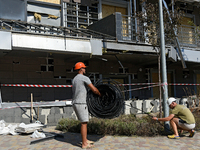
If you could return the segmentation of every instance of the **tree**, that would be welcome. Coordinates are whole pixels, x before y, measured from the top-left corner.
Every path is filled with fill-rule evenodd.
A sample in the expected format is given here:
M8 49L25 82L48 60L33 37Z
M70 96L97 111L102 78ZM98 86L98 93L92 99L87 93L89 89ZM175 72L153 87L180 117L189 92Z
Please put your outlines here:
M157 55L158 53L158 68L159 74L158 72L159 78L159 89L160 95L159 99L160 105L160 117L162 117L161 114L162 116L161 93L161 87L160 66L160 49L159 51L160 43L160 35L159 37L160 32L158 31L160 31L159 26L160 28L159 12L159 8L158 3L153 3L155 4L149 3L147 3L147 0L141 0L141 6L144 2L146 3L145 7L145 11L141 11L137 13L137 18L138 16L141 26L142 24L143 30L143 31L147 33L148 34L143 34L146 36L139 34L141 40L143 37L143 41L150 43L157 51L158 49ZM183 16L183 12L178 8L172 11L164 7L163 12L163 19L165 39L165 43L168 44L173 44L176 37L178 33L177 32L179 27L180 27Z
M160 45L159 26L159 12L158 3L153 4L151 3L147 3L147 0L140 0L141 3L146 3L145 8L146 11L145 12L141 11L138 12L136 17L138 18L139 22L139 24L143 27L143 31L147 33L146 36L146 37L140 33L137 33L138 36L139 34L140 39L147 42L151 44L155 47L159 47ZM180 27L182 19L184 15L184 14L177 6L176 9L174 11L170 10L169 11L170 17L165 7L163 7L163 15L164 25L165 39L165 43L167 44L171 44L175 43L173 42L175 38L176 37L173 29L176 29L177 32L179 27ZM171 18L171 22L170 19L169 18Z

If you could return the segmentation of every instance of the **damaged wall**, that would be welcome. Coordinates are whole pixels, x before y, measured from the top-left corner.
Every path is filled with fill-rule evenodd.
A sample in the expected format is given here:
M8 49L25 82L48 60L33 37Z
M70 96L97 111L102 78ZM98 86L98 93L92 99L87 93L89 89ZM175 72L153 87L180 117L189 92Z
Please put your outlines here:
M44 24L55 26L61 26L61 6L49 5L45 4L33 3L32 2L27 4L27 22L33 23Z
M0 0L0 18L7 19L15 20L26 21L26 1L24 0Z

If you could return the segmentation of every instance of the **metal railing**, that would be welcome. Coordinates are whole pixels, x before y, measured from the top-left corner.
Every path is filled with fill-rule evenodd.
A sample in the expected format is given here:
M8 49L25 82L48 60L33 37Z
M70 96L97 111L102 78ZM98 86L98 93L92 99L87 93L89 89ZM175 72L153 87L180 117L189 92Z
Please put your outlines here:
M148 38L148 34L150 34L150 32L146 31L144 31L144 28L145 24L140 22L140 20L139 19L132 16L122 15L122 39L126 41L134 41L144 43L151 43L151 42ZM179 42L181 46L189 46L196 47L200 45L200 32L197 27L193 26L192 26L183 25L178 28L178 34L177 34ZM157 28L155 28L155 32L159 31L159 29ZM157 34L155 34L155 41L157 37L159 33ZM169 39L167 43L166 41L166 44L169 44Z
M95 31L87 29L79 28L66 27L54 26L45 25L32 23L25 22L21 21L13 20L1 19L0 17L0 30L5 31L20 32L34 34L41 34L46 35L59 36L79 38L91 38L106 39L115 40L115 37L105 34Z
M199 32L197 28L198 27L193 26L183 25L180 28L179 26L178 34L178 38L181 45L186 46L196 46L200 44L198 33Z

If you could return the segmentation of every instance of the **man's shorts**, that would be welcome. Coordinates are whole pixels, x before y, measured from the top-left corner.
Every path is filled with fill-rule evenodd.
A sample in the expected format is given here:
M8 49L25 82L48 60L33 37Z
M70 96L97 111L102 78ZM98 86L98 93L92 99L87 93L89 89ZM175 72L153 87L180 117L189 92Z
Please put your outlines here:
M79 121L84 122L88 122L89 120L89 116L87 104L73 104L73 108Z
M195 128L195 124L188 124L184 121L181 119L179 119L179 124L178 125L182 128L186 130L190 130Z

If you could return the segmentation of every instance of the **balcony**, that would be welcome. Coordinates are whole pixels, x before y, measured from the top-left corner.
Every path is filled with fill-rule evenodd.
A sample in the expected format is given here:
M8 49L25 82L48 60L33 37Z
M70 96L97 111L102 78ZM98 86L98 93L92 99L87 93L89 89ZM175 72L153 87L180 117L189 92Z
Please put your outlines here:
M146 24L141 22L138 18L132 16L122 15L121 13L117 12L113 14L105 18L104 18L88 27L89 29L113 36L118 40L119 43L120 41L127 42L132 42L144 44L151 44L153 40L148 39L148 38L151 33L147 31L145 31L144 27ZM189 26L183 25L181 26L180 26L177 33L178 33L178 39L181 47L182 46L193 47L197 47L200 45L200 41L198 37L199 30L194 26ZM172 46L174 42L170 40L172 39L166 37L166 44L172 44ZM154 27L154 33L158 33L159 29L158 27ZM156 37L154 39L156 42L158 34L156 34L152 36Z

